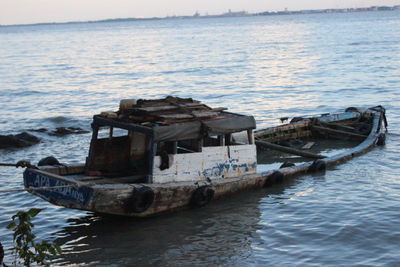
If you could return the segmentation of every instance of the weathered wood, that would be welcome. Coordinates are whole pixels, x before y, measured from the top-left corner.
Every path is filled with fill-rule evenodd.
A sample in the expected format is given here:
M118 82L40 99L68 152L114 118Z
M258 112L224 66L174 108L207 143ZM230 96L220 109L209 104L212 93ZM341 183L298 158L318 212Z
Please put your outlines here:
M355 130L355 128L350 126L347 126L342 124L332 123L331 121L331 123L320 121L320 123L322 126L333 127L339 129L341 129L345 131L351 131Z
M248 143L251 144L255 143L254 142L254 138L253 131L251 130L247 130L248 139Z
M210 111L213 111L218 112L228 110L228 108L224 107L218 107L210 109Z
M262 140L273 143L283 141L289 140L302 138L304 137L308 137L312 135L310 130L304 130L306 131L302 131L293 133L281 133L273 136L265 137L258 137L263 139Z
M273 127L263 130L259 130L254 132L254 136L265 141L272 142L277 142L289 140L299 138L311 136L311 132L309 129L310 121L302 121L300 122Z
M312 146L314 146L315 142L308 142L303 146L302 146L301 150L302 149L306 150L311 149Z
M325 132L334 134L339 135L344 135L352 137L360 138L364 139L368 137L366 135L362 135L350 132L349 132L338 130L328 128L319 126L311 126L312 130L324 131Z
M326 158L326 157L322 155L318 155L313 153L302 151L295 149L279 145L267 142L265 141L257 140L256 139L255 144L262 147L266 147L275 150L301 156L303 157L317 159L321 159Z
M218 113L217 112L203 111L194 111L190 114L181 113L179 114L167 114L159 115L160 118L170 120L178 120L196 118L205 118L214 117L218 115Z
M302 121L300 122L283 125L255 131L254 134L255 137L264 137L270 135L287 132L299 132L306 131L307 129L310 125L310 121Z
M173 105L154 106L138 107L134 108L130 108L130 110L134 111L145 112L158 112L174 110L184 108L190 109L195 108L203 108L207 110L211 109L210 108L203 104L199 103L185 103L187 104Z

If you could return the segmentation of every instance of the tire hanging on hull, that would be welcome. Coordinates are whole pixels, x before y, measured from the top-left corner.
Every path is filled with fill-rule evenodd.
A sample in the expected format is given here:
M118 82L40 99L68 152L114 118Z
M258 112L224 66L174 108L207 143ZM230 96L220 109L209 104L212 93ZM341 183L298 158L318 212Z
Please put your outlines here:
M190 201L190 206L195 207L202 207L208 204L212 199L214 195L214 190L208 185L203 185L205 186L201 186L194 190L194 191L192 194Z

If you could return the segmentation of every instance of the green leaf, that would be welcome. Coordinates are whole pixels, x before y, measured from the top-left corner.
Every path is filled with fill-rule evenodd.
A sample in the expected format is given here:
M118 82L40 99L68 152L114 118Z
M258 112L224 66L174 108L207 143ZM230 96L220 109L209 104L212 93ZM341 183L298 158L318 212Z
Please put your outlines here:
M32 208L27 212L31 217L34 217L44 209L40 209Z
M57 254L61 254L62 252L62 250L60 246L55 244L54 243L54 247L56 250Z
M32 230L34 226L31 219L41 212L43 209L32 208L28 212L20 211L16 214L12 216L13 220L7 227L8 229L12 229L13 233L14 241L14 245L15 245L12 249L15 256L14 264L22 263L26 266L30 266L31 264L35 264L48 266L50 265L46 262L51 255L61 254L62 250L58 245L49 242L45 240L38 243L34 242L36 237Z
M12 222L5 228L10 229L11 229L15 227L16 227L16 223L14 221Z

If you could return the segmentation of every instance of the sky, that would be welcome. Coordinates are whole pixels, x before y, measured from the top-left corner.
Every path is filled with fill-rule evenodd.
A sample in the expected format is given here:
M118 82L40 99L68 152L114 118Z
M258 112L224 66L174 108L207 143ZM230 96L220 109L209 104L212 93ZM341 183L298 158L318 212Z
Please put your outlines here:
M92 0L0 0L0 25L25 24L51 22L85 21L115 18L150 17L161 17L177 15L193 15L197 10L201 15L210 14L218 14L227 12L230 8L233 11L246 11L251 13L267 11L277 11L286 9L291 10L313 9L365 7L377 5L387 5L391 6L396 5L400 5L400 0L291 0L200 0Z

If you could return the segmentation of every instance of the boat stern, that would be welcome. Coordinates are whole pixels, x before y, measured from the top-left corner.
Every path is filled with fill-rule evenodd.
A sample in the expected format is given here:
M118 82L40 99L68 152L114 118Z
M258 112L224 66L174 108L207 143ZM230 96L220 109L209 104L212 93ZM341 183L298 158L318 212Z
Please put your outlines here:
M76 181L48 172L46 172L38 169L28 168L24 171L23 177L24 181L24 185L27 191L32 194L38 196L47 201L53 204L70 208L85 210L89 210L88 204L93 194L93 190L89 187L83 185Z

